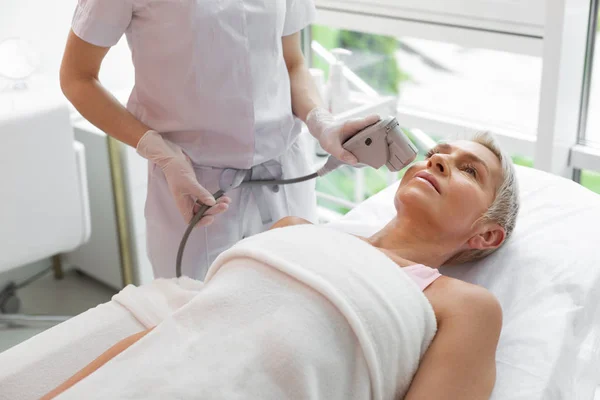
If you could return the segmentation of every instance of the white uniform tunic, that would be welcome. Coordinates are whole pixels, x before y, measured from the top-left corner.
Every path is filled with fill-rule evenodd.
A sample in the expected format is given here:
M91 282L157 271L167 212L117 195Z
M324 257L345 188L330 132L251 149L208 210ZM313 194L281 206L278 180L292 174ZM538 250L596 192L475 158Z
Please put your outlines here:
M135 83L127 107L138 119L184 149L193 162L200 183L212 192L218 190L224 168L252 169L252 179L289 178L312 172L298 138L302 124L292 113L289 77L282 51L282 37L298 32L314 20L315 12L313 0L79 0L72 26L76 35L88 42L102 47L114 46L125 33L131 50L135 72ZM295 215L314 221L317 215L313 182L282 187L244 188L227 193L233 200L229 210L218 216L212 226L197 229L190 238L184 254L183 274L202 279L207 268L217 255L243 237L260 232L285 215ZM161 170L150 165L146 214L148 251L156 277L174 277L176 251L186 226L176 207Z

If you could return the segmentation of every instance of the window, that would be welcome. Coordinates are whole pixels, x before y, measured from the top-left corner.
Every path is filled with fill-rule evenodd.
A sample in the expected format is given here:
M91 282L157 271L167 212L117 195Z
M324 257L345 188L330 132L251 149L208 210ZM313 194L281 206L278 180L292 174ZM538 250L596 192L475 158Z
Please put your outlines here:
M598 15L600 11L596 8L596 19L592 21L590 40L588 51L592 50L590 62L591 64L589 70L590 77L589 100L587 111L587 122L585 125L585 129L581 132L580 143L587 146L600 147L600 56L600 26L598 23ZM597 8L598 6L598 1L594 0Z
M580 183L585 187L595 192L600 194L600 173L586 170L581 171Z
M319 47L313 46L313 63L312 67L322 69L327 77L329 73L329 64L323 51L318 51L321 47L328 52L336 48L342 48L352 51L351 55L345 57L344 61L347 67L377 92L383 95L397 95L400 84L407 78L403 73L396 56L397 46L397 40L391 37L330 28L325 26L312 25L312 39Z
M399 106L403 112L422 116L448 125L469 126L475 129L489 129L496 132L509 131L518 136L535 137L536 133L542 65L542 58L487 49L465 48L457 45L416 38L403 37L398 39L398 61L407 78L401 85L399 92Z
M582 110L578 142L579 145L574 148L571 155L572 162L575 168L574 179L587 188L600 194L600 156L600 63L598 57L600 50L600 11L599 0L592 0L590 16L586 57L586 66L583 83Z
M528 157L516 155L513 155L512 158L514 164L517 165L525 167L532 168L533 166L533 159Z
M542 65L541 58L537 57L486 49L466 48L453 44L406 37L399 38L333 28L321 25L312 25L310 34L312 42L311 67L322 69L327 80L333 50L340 47L352 52L345 56L345 64L358 81L351 81L351 90L359 92L364 84L379 95L396 97L396 117L410 135L411 129L423 129L432 140L449 139L464 136L479 130L490 130L500 136L508 131L511 140L528 144L507 149L514 157L515 164L533 167L533 145L535 141ZM372 168L358 169L343 167L316 182L320 206L342 215L362 200L378 192L402 177L404 170L393 174L383 168L375 172ZM419 160L427 149L423 148Z
M397 45L395 38L329 28L324 26L312 26L311 33L313 42L312 67L323 70L326 77L329 73L329 60L332 55L331 51L336 48L342 48L352 51L351 55L345 57L344 63L355 75L357 80L352 80L355 86L358 79L359 84L363 89L367 87L369 92L375 93L379 96L396 96L401 82L406 79L398 65L395 53ZM317 188L320 206L339 214L344 214L359 202L383 189L398 179L399 174L390 172L384 167L378 170L370 168L359 169L351 167L342 167L317 181ZM350 87L353 92L360 91L360 88Z
M340 46L353 52L346 60L347 66L380 94L394 94L398 96L400 115L407 113L440 122L449 127L447 135L457 126L467 126L476 129L491 129L499 132L505 130L521 136L536 136L542 62L541 58L493 50L462 47L458 45L429 40L406 37L398 38L330 28L316 25L312 27L312 39L328 51ZM313 67L320 68L328 74L328 63L318 53L313 55Z

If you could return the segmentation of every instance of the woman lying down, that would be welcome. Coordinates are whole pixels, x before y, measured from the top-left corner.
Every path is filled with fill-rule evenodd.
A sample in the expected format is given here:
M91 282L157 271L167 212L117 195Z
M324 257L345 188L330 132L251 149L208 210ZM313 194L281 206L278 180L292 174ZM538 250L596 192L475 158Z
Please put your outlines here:
M501 328L501 308L492 294L480 287L440 275L436 269L442 265L477 259L488 255L504 243L513 230L518 208L517 185L511 160L503 155L489 136L483 135L472 140L440 144L422 161L408 169L395 195L396 217L372 237L362 238L311 224L297 218L286 218L276 223L270 231L243 240L221 255L212 265L202 288L189 301L151 328L120 341L45 397L67 399L352 399L488 399L495 384L495 354Z

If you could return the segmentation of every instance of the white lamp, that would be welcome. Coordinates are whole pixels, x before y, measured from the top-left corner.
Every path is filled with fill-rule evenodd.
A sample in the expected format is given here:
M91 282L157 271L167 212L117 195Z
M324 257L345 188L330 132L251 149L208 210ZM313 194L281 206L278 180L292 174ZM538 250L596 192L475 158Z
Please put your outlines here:
M4 90L24 90L28 88L27 80L35 73L39 65L39 56L37 51L26 40L19 38L7 38L0 41L0 77L9 81L7 88L0 88Z

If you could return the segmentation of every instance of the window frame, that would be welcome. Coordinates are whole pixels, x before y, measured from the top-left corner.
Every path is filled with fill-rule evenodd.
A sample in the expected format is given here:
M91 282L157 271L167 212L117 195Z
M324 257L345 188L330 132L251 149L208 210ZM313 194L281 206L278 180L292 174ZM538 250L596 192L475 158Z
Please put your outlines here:
M479 47L528 55L539 56L543 55L543 34L527 35L503 32L498 30L468 27L443 23L437 23L425 20L408 19L387 15L370 13L366 10L342 8L334 8L318 5L324 1L317 1L317 16L314 24L328 26L340 29L355 30L359 27L361 32L380 35L400 37L405 36L411 36L435 41L448 42L468 47Z
M585 147L585 143L587 131L588 117L589 113L594 62L595 55L594 53L597 35L598 16L600 5L600 0L591 0L586 53L586 59L583 82L582 105L579 124L578 143Z
M315 0L317 7L322 10L340 11L354 14L391 17L396 20L424 22L433 24L502 33L523 36L542 37L544 32L545 16L547 5L545 0L498 1L478 0L454 0L434 1L412 0Z

